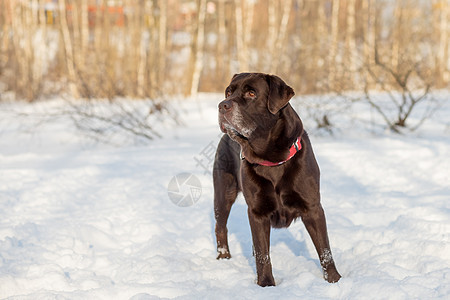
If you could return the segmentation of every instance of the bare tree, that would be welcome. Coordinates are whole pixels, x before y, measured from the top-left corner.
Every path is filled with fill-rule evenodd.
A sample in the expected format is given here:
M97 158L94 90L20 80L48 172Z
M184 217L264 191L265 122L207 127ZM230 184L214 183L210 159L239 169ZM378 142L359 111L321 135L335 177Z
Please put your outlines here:
M143 37L143 32L138 31L139 35L137 38L140 40L139 46L139 53L138 58L139 56L137 71L137 97L145 97L146 93L145 91L147 82L145 74L148 68L147 66L148 60L148 54L147 45L144 35ZM143 10L145 12L151 11L153 7L153 1L146 1L144 5ZM154 81L157 81L156 76L151 76L151 84L154 84ZM152 17L150 20L153 29L154 28L153 19ZM156 72L150 72L153 74ZM151 35L154 36L154 34Z
M329 54L329 60L328 58L330 68L329 69L328 79L329 85L331 89L335 89L335 83L338 71L337 67L339 64L337 60L339 47L339 18L340 0L334 0L332 3L331 27L331 38Z
M226 49L230 47L227 37L226 14L226 3L225 5L226 0L218 0L218 13L217 15L218 29L216 54L217 64L216 76L217 76L219 81L225 81L228 75L230 66L229 67L229 62L227 58L228 56Z
M382 99L366 85L364 89L365 95L365 99L383 119L390 129L397 133L401 133L400 128L408 127L414 130L419 126L433 113L437 106L431 104L416 124L408 126L407 122L413 112L421 103L426 102L434 103L431 91L432 84L426 74L422 74L420 62L407 64L407 66L401 69L382 61L378 53L377 48L375 48L375 62L374 66L367 67L368 73L381 89L388 97L389 102Z
M268 45L272 47L271 64L270 70L271 68L276 74L282 57L283 50L286 46L287 29L289 18L291 14L292 4L293 4L292 0L286 0L282 2L283 9L281 14L281 18L280 25L276 26L275 24L271 24L274 28L269 32L273 35L276 31L276 36L272 45ZM275 14L273 5L274 1L270 1L269 7L271 8L269 11L269 18L273 21L270 23L274 23L275 17L270 15Z
M164 104L148 100L144 102L130 102L114 101L110 102L98 101L68 101L69 105L67 109L61 113L70 117L76 128L89 137L98 142L121 145L131 142L135 144L143 144L162 136L155 127L161 121L160 118L169 119L175 124L179 124L178 117L171 112Z
M164 82L165 78L166 69L167 37L167 1L161 0L159 2L160 9L159 26L158 37L159 35L159 51L158 72L159 76L157 81L159 86Z
M375 39L376 27L376 16L377 18L375 2L371 1L362 1L361 3L362 7L362 11L364 23L363 28L363 61L367 64L372 64L374 60Z
M0 1L0 22L1 26L0 35L0 76L7 63L10 54L8 53L10 48L10 41L8 33L11 31L11 23L10 19L12 14L11 11L11 7L9 1Z
M237 55L239 66L239 71L249 71L249 47L251 39L251 33L253 21L254 1L250 1L234 0L235 8L236 39L236 45ZM246 8L243 10L243 6ZM245 17L244 14L244 10L245 12Z
M438 77L441 82L444 83L449 81L450 73L448 69L449 51L450 51L449 44L448 33L449 35L449 29L448 31L449 26L448 22L450 6L449 7L448 1L439 1L439 10L440 14L439 19L439 26L438 30L439 36L439 48L437 58Z
M68 73L70 92L75 98L79 98L79 93L76 84L76 79L74 54L72 44L72 39L71 39L68 25L67 21L66 6L65 0L58 1L59 6L60 20L61 30L64 42L65 53L66 57L66 65Z
M346 35L345 39L347 51L347 56L346 54L347 59L346 63L348 72L350 73L350 77L355 74L357 70L356 61L358 57L356 42L356 30L355 19L356 15L355 10L356 0L347 0L347 22Z
M46 0L15 1L5 0L0 3L0 80L6 83L7 89L15 91L18 96L33 100L43 93L43 86L51 93L63 89L73 95L88 98L157 98L164 94L177 93L194 94L200 91L220 91L233 72L255 70L278 74L289 79L297 93L334 93L357 89L380 90L380 81L385 82L385 87L398 91L402 89L388 72L375 62L375 47L379 59L387 68L398 74L406 74L411 65L436 88L446 87L450 81L448 33L449 3L443 0L423 1L419 0L397 1L341 0L285 0L281 1L253 0L189 0L183 1L143 0L116 1L60 0L54 12ZM42 54L54 48L57 53L54 59ZM421 81L418 75L410 76L408 82ZM50 47L50 39L55 39L59 47Z
M205 27L206 5L206 0L199 0L198 3L199 7L198 12L198 24L195 42L194 50L191 54L193 58L193 71L191 84L190 89L190 95L197 95L198 90L199 86L201 72L203 68L204 47L205 39Z

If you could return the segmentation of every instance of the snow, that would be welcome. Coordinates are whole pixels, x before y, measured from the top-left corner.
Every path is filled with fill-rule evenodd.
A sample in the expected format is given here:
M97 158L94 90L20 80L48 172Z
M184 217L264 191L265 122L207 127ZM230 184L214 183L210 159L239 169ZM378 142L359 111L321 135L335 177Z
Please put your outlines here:
M181 101L173 106L179 108L185 125L165 128L164 137L143 146L125 145L121 147L93 143L74 129L69 118L60 117L50 122L39 123L32 113L64 107L64 101L49 101L30 106L20 103L1 103L0 115L0 299L279 299L448 299L450 295L450 138L447 120L450 109L448 104L417 132L401 136L356 123L331 135L310 129L310 136L321 170L322 203L326 214L331 247L337 267L343 278L334 285L323 280L318 256L301 221L296 222L288 229L273 230L271 238L271 259L277 287L262 288L256 285L255 265L245 203L241 196L231 211L228 228L231 259L218 261L215 247L212 180L209 170L212 155L221 135L217 122L217 106L221 95L207 94L198 99ZM177 206L170 199L167 186L176 175L193 174L201 184L201 197L190 206ZM294 106L303 118L302 103L300 98ZM369 110L359 107L352 114L369 114ZM28 111L32 116L18 117L14 111ZM315 124L304 117L307 128Z

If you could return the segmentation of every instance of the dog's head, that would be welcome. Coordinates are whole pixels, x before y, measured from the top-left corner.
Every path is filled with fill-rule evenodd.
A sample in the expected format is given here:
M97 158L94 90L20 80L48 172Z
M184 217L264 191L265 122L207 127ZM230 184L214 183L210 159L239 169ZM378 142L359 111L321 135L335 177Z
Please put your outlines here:
M233 76L231 82L225 91L225 95L226 99L219 104L219 122L221 130L225 133L245 139L250 139L256 134L261 136L261 133L267 133L275 124L279 118L279 112L287 105L289 101L294 95L293 89L286 84L283 80L276 76L259 73L241 73Z

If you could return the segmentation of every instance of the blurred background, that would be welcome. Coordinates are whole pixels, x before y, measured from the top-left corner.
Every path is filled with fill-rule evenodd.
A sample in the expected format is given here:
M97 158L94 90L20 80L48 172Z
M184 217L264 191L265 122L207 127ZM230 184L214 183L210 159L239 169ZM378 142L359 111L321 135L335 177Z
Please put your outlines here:
M261 0L9 0L0 0L0 94L31 101L62 93L68 94L75 98L103 98L126 97L151 99L169 95L194 95L200 92L222 92L232 74L244 71L256 71L277 74L286 80L298 94L317 94L375 90L390 91L439 89L447 87L450 79L448 24L450 3L446 0L281 0L277 1Z

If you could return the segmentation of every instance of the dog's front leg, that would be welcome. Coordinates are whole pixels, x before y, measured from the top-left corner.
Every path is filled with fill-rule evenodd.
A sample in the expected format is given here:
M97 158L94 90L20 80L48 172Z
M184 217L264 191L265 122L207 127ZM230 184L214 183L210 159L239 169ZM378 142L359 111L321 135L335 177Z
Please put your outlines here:
M228 233L227 226L227 222L231 208L235 201L238 193L238 179L230 173L227 173L219 168L215 168L213 172L214 190L214 206L216 225L215 230L217 245L217 250L218 254L217 259L227 259L231 258L227 237Z
M257 274L257 284L263 287L268 286L274 286L275 282L272 273L272 269L270 257L269 253L270 249L270 233L271 227L269 218L264 216L264 217L255 216L251 211L251 209L248 209L248 214L252 235Z
M303 223L304 223L307 230L310 235L319 256L320 261L323 271L324 279L331 283L337 282L341 277L336 268L332 255L329 243L328 238L325 215L322 206L319 204L310 208L309 212L304 216L302 218Z

